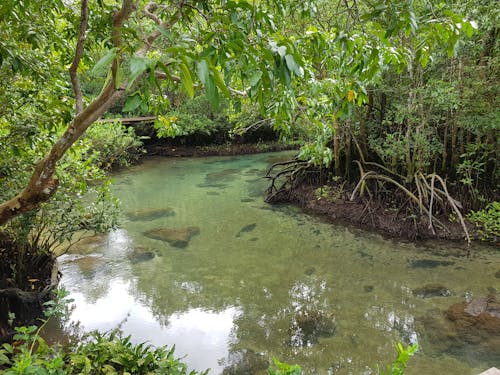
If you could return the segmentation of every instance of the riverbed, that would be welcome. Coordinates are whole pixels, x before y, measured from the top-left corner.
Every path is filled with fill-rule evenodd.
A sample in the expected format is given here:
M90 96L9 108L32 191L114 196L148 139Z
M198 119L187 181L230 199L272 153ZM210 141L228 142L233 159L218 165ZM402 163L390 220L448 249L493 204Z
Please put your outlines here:
M119 329L136 342L147 341L155 345L175 345L177 354L194 370L211 369L209 374L234 373L238 367L245 373L263 373L273 357L302 366L306 374L370 374L394 360L397 342L418 343L420 351L410 362L407 374L475 374L500 363L500 353L491 353L476 342L451 340L444 313L452 304L500 291L500 252L494 248L475 245L472 250L473 259L466 259L466 245L459 243L434 243L418 244L385 239L379 235L323 222L289 205L272 206L263 202L263 194L268 182L262 177L270 163L291 156L287 152L233 157L187 158L149 158L142 163L114 176L113 189L122 203L121 228L109 234L83 241L59 258L63 286L69 291L74 307L66 324L77 322L83 331Z

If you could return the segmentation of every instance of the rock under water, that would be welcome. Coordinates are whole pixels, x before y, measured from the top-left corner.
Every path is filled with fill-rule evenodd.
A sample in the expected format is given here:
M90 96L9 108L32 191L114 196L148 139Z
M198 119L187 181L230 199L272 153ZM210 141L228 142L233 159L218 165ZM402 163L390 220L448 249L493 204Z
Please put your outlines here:
M148 261L154 258L155 257L155 253L141 246L140 246L136 248L128 255L128 259L133 263L138 263Z
M334 335L336 330L336 326L334 317L332 313L322 311L322 310L307 310L297 312L293 319L292 324L289 330L290 336L290 344L295 347L300 346L310 346L318 342L320 337L330 337Z
M500 302L497 296L477 297L468 302L457 303L452 305L443 313L432 311L419 320L424 324L427 340L439 352L448 353L460 358L468 358L474 361L485 361L493 363L500 363Z
M248 225L247 225L240 229L241 230L237 233L236 237L240 237L243 233L247 233L252 231L256 228L257 224L258 223L253 223Z
M199 227L193 226L182 228L156 228L142 233L147 237L167 242L172 246L180 248L185 248L189 243L192 238L200 233Z
M452 295L452 291L445 287L441 285L437 284L428 284L421 287L417 288L412 291L414 296L421 298L444 297L448 297Z
M435 268L441 266L449 266L455 264L455 262L451 261L444 261L428 259L422 259L418 260L410 260L409 264L411 268Z
M261 374L266 374L269 366L269 362L265 356L250 349L243 349L235 352L231 352L223 364L225 365L222 375L238 375Z
M129 220L134 221L151 221L162 217L173 216L175 215L175 211L171 208L168 207L164 208L146 208L127 212L126 215Z

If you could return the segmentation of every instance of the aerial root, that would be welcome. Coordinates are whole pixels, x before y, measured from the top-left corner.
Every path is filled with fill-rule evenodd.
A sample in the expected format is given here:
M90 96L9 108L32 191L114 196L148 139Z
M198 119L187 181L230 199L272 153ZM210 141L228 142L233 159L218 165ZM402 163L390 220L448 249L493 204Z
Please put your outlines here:
M463 216L460 210L462 207L461 203L455 199L449 194L445 180L440 176L434 173L425 176L420 172L416 173L414 177L414 181L416 189L416 194L392 177L373 171L365 171L360 162L356 161L358 165L360 173L360 178L351 195L350 200L353 201L357 195L362 196L366 190L371 197L371 193L367 186L367 180L374 180L382 182L386 182L394 185L408 196L410 200L417 204L421 214L426 214L429 222L428 227L432 234L436 234L434 226L436 224L449 233L449 229L440 221L435 217L436 208L436 204L439 204L443 210L446 210L446 205L450 206L452 212L456 214L460 222L468 244L471 242L470 236ZM403 177L394 173L393 175Z

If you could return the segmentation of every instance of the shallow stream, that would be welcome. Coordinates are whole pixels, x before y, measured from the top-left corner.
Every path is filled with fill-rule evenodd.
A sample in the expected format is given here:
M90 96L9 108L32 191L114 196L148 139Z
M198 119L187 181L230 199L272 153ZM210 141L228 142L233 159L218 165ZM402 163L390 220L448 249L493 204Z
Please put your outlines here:
M97 329L103 331L119 328L136 342L175 345L177 354L193 369L211 369L210 374L242 374L264 373L272 357L302 366L306 374L376 374L376 366L390 363L395 356L396 342L418 342L421 351L410 363L407 374L475 374L500 363L500 354L483 348L480 343L460 341L444 328L440 333L443 312L451 305L478 296L483 296L500 291L500 251L494 248L474 246L474 260L465 259L466 248L461 244L415 244L386 240L378 235L324 223L291 206L271 206L264 203L262 196L267 183L262 177L269 163L290 155L279 153L248 156L183 159L152 158L115 176L114 189L123 206L122 228L108 235L81 242L59 259L63 285L75 301L70 319L86 331Z

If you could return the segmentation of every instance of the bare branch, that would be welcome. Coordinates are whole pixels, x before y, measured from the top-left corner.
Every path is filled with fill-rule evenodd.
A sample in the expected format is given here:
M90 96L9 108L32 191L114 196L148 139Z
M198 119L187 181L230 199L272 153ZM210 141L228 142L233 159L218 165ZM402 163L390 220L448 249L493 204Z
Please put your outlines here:
M157 25L161 25L162 23L161 19L156 15L154 13L158 6L155 2L149 2L144 8L143 12L146 17L149 18L154 21Z
M77 114L83 110L83 96L77 74L78 67L80 63L83 54L87 28L88 26L88 0L81 0L81 13L80 20L78 37L77 42L75 53L72 63L69 69L69 72L75 96L76 103L75 104L75 109Z
M150 2L144 7L143 12L147 17L151 19L159 26L158 29L149 34L144 40L145 45L135 55L142 55L149 50L154 42L161 34L161 30L167 30L171 28L181 19L182 15L182 10L183 2L181 2L171 19L167 22L162 20L156 15L153 12L157 9L158 5L154 2Z

